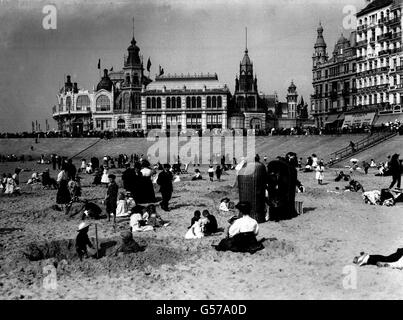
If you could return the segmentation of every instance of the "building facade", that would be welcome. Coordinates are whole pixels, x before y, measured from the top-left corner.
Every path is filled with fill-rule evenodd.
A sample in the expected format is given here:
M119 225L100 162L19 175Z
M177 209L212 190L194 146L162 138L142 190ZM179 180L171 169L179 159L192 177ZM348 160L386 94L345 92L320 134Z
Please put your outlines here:
M237 75L235 82L235 89L230 110L229 127L235 129L266 129L266 116L267 110L258 93L257 81L256 74L254 77L253 68L253 64L250 59L248 54L248 50L246 47L244 55L239 67L239 79Z
M143 130L159 129L168 130L174 127L182 131L189 129L203 130L216 128L223 129L227 129L227 107L230 94L229 90L225 84L219 82L217 74L183 75L175 75L157 76L154 82L143 88L141 96L141 125Z
M397 0L375 0L368 4L364 9L357 13L357 87L358 91L357 102L357 106L375 110L392 109L402 104L403 88L402 62L403 58L401 47L402 41L402 32L401 1Z
M323 34L323 26L320 24L317 30L317 39L314 48L312 74L313 72L313 84L314 93L311 97L311 108L310 113L314 118L317 127L324 127L327 125L335 125L343 121L343 113L348 110L353 108L356 103L356 69L357 65L356 60L356 37L355 32L351 33L348 39L341 35L336 43L331 57L328 56L327 47Z
M76 83L71 83L71 77L67 75L67 80L57 95L57 106L53 106L53 118L57 121L59 130L67 131L80 133L84 131L95 130L103 131L120 130L141 130L141 89L152 81L144 75L144 69L142 60L139 53L140 50L133 36L128 50L128 54L124 56L123 69L120 71L108 73L108 69L104 69L102 78L92 92L78 88Z

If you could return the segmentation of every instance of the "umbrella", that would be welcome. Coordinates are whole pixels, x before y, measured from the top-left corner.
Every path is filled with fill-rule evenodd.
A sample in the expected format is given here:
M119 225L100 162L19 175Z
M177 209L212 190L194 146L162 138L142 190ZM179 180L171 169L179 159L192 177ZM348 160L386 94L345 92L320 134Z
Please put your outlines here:
M349 161L354 163L355 162L359 162L359 160L355 158L353 158Z

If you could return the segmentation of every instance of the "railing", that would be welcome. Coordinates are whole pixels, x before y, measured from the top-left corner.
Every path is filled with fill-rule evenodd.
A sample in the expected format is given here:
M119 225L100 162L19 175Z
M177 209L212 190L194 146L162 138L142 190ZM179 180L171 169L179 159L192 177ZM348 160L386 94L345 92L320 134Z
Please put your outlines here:
M377 132L354 143L354 151L351 146L346 147L336 151L328 156L334 160L329 165L333 165L341 161L342 161L348 157L358 153L392 137L398 134L396 132L384 131L380 131L382 132Z

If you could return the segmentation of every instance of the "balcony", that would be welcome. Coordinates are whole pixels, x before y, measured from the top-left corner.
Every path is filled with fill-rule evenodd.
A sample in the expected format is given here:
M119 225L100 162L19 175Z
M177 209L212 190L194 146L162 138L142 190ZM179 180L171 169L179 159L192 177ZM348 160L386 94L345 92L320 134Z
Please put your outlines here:
M401 39L402 35L402 33L400 32L396 32L392 34L390 38L391 41L397 41Z
M87 109L81 110L59 110L55 108L52 108L52 113L53 117L63 116L70 115L80 115L90 114L91 112L91 110L89 106Z
M391 53L391 50L389 49L385 49L387 50L383 50L379 51L378 56L380 56L387 55Z
M386 24L390 26L398 23L401 23L401 17L396 17L392 19L391 19L386 22Z
M401 47L393 49L390 49L390 54L393 54L401 52Z
M356 47L360 47L368 45L367 44L367 40L362 40L360 41L359 41L356 43Z
M403 87L403 83L400 83L400 84L392 86L389 87L389 90L392 91L401 90Z
M366 25L362 25L357 27L357 31L360 32L365 30L369 27Z
M390 39L392 34L390 33L392 32L388 32L386 33L385 33L381 35L380 34L377 38L378 41L382 41Z

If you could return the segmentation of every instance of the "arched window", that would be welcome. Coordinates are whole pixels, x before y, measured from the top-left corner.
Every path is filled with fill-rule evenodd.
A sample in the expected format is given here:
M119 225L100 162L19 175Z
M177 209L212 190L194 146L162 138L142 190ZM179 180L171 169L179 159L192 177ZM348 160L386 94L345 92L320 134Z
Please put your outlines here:
M192 98L188 97L186 99L186 108L189 109L191 108L191 99Z
M223 97L219 96L217 98L217 108L222 108L222 98Z
M60 101L59 108L59 112L63 111L63 98L61 98Z
M201 97L197 97L197 108L200 109L201 107Z
M110 111L110 100L106 95L102 95L98 97L96 101L96 111Z
M159 97L157 97L157 109L161 109L161 98Z
M178 97L176 99L176 106L177 108L181 108L181 99L182 98Z
M71 97L67 97L66 100L66 111L69 111L71 108Z
M217 97L213 96L212 101L212 108L216 108L217 107L216 102L216 98Z
M151 98L149 97L147 97L146 104L146 108L149 109L151 108Z
M171 108L171 101L170 97L167 97L166 100L166 107L167 109Z
M156 101L155 97L152 97L152 109L155 109L156 107Z
M192 108L196 108L196 97L192 97Z
M83 111L89 110L90 106L90 101L89 97L85 95L80 95L82 96L78 96L76 104L76 110L78 111L85 110Z
M209 95L207 98L207 108L211 108L211 98Z
M120 130L125 129L125 120L123 119L119 119L117 122L117 128L120 129Z

